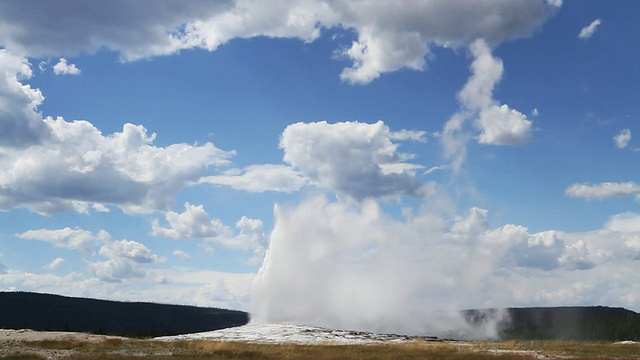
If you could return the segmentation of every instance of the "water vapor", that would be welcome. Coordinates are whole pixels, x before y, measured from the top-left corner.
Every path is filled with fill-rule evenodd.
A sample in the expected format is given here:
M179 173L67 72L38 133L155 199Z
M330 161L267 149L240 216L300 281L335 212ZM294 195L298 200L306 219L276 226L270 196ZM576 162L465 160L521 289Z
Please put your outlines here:
M322 196L317 196L291 207L275 206L275 226L263 265L254 281L252 291L253 322L286 322L334 328L380 332L429 335L462 338L491 338L497 335L496 325L502 318L502 313L498 312L484 318L482 324L469 325L458 310L473 307L483 307L480 294L488 290L483 280L491 273L497 260L493 254L498 253L503 245L486 237L487 231L486 210L472 208L466 216L449 221L425 206L418 215L409 215L400 220L385 215L379 203L373 200L366 200L360 203L339 201L333 202Z

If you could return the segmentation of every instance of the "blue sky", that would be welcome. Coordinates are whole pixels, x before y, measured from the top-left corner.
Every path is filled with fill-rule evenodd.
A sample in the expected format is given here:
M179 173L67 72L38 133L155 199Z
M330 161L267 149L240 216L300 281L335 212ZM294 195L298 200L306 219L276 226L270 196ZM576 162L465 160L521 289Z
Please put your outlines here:
M112 3L0 1L0 290L34 291L101 298L219 306L249 310L262 319L362 327L362 319L381 316L382 304L412 309L429 304L464 307L591 305L623 306L640 312L640 125L640 44L639 3L632 1L489 1L476 4L449 1L377 2L346 1L238 1L165 3L161 1ZM329 323L336 314L349 319L343 324Z

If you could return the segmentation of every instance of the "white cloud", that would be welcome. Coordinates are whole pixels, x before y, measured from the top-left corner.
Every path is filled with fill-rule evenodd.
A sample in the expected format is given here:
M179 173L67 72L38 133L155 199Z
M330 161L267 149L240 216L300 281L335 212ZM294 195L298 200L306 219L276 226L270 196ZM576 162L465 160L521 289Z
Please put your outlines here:
M176 250L172 252L172 256L173 255L182 261L185 262L190 260L190 256L187 252L180 250Z
M28 0L15 3L2 4L0 22L4 24L0 42L8 48L32 57L39 57L77 54L83 52L93 53L104 47L122 53L123 58L136 58L173 53L181 47L180 42L174 36L179 27L190 21L208 18L231 8L231 1L193 1L176 3L171 1L133 2L119 0L114 3L90 3L74 0L64 4L44 3ZM27 11L37 6L38 11ZM68 21L50 21L64 18Z
M626 213L618 214L613 216L605 226L606 229L613 231L627 233L640 232L640 214L628 212Z
M117 5L74 1L65 5L25 1L3 4L0 14L0 21L6 24L0 36L0 42L12 51L32 57L72 55L84 52L92 53L104 47L119 52L125 61L174 53L182 49L203 48L212 51L232 39L261 36L295 38L311 42L320 36L322 27L329 28L336 26L355 30L358 40L337 52L353 62L352 66L345 68L340 77L345 81L356 84L368 83L382 74L404 68L420 70L425 67L425 55L429 54L429 45L466 46L480 36L493 44L509 39L529 36L560 6L560 1L495 0L490 2L467 3L432 1L399 2L335 1L271 1L267 4L253 0L211 2L207 1L172 2L168 1L142 2L117 1ZM49 19L64 17L74 20L52 23ZM27 11L34 6L40 7L38 12Z
M44 265L46 266L41 267L46 270L52 270L56 269L65 261L63 258L57 257L51 263Z
M583 198L587 200L595 199L600 200L615 197L636 196L636 198L640 200L640 185L634 182L604 182L602 183L592 184L576 183L571 185L565 189L565 194L570 197Z
M219 185L226 185L238 190L245 190L251 192L263 192L267 191L290 192L297 191L307 183L307 179L291 167L283 165L263 164L261 165L251 165L243 169L233 169L225 171L222 175L208 176L201 178L197 183L205 183Z
M59 62L55 65L53 66L53 70L56 75L77 75L81 74L81 70L77 68L75 64L68 64L66 59L64 58L60 58Z
M59 276L51 273L34 273L8 269L3 273L0 265L0 292L15 289L36 292L122 301L134 301L155 302L235 309L249 310L249 294L251 282L255 274L249 273L228 273L180 267L167 269L153 268L144 269L146 276L138 277L120 278L121 281L104 281L96 277L86 277L81 273L73 272L63 276ZM171 278L171 282L159 283L155 280ZM222 293L226 292L227 296L217 295L216 288ZM221 281L224 286L215 287ZM221 300L225 298L230 300Z
M484 38L494 45L506 39L529 36L556 8L555 4L541 2L503 1L463 3L430 1L402 2L354 2L340 1L334 3L332 7L339 15L337 20L345 27L352 27L358 32L358 39L352 43L350 47L342 51L343 55L353 61L353 65L342 72L340 76L342 80L355 84L365 84L377 78L383 73L394 71L403 68L422 70L425 66L425 55L429 54L429 44L445 46L466 46L477 38Z
M627 147L632 138L631 131L628 129L623 129L619 134L614 137L614 141L616 145L617 148L622 149Z
M309 179L314 184L357 199L404 194L415 195L420 185L414 175L413 170L422 166L405 162L414 155L397 152L398 145L392 141L395 136L403 137L402 133L393 133L382 121L372 124L353 122L343 122L331 124L323 121L314 123L298 123L290 125L285 129L281 137L280 146L284 151L284 160Z
M593 21L588 25L582 28L578 36L579 39L586 40L590 38L595 32L596 31L598 26L602 23L600 19L597 19Z
M214 237L230 230L218 219L211 219L208 214L204 209L203 205L192 205L187 202L183 213L178 213L170 211L165 213L165 217L170 227L166 228L162 227L157 220L152 220L152 231L150 235L166 237L174 239L205 238Z
M506 104L499 106L492 106L480 112L480 116L477 122L482 131L478 138L478 142L482 144L518 146L524 144L532 139L531 131L532 127L532 122L523 114L514 109L510 109Z
M78 250L82 254L87 265L87 269L100 280L110 282L120 282L124 279L143 278L147 276L144 266L166 262L165 258L152 253L150 249L137 241L123 240L112 241L110 234L103 230L95 234L79 228L74 229L68 228L53 230L42 229L38 230L31 230L15 236L21 239L46 241L51 243L56 247ZM54 269L61 264L64 260L60 258L45 266L44 269ZM96 254L108 259L104 261L94 261Z
M4 153L3 148L21 148L39 142L43 139L48 137L50 130L42 121L41 115L37 112L37 108L45 99L39 89L32 89L30 85L24 84L20 81L28 80L33 75L30 66L26 58L14 55L4 49L0 49L0 110L0 153Z
M142 264L152 264L165 262L166 259L154 254L144 245L135 241L121 240L108 243L102 246L99 253L109 259L88 264L88 269L99 279L106 282L121 282L126 279L145 278L148 274Z
M102 255L112 259L120 258L132 261L136 263L160 263L167 260L154 254L144 245L135 241L121 240L119 241L113 241L102 246L99 252Z
M51 243L56 247L77 250L84 254L90 254L93 248L110 240L110 236L106 231L100 230L96 235L90 232L79 228L72 229L68 227L62 229L52 230L45 229L33 230L27 231L21 234L16 234L16 236L22 239L46 241Z
M58 211L73 210L87 213L89 204L99 211L104 211L104 204L113 204L130 213L142 213L165 209L172 204L177 193L188 183L197 181L209 166L225 165L233 153L220 150L210 143L199 146L184 144L175 144L165 147L157 147L153 145L155 134L148 135L144 126L125 124L122 131L105 136L89 122L83 121L68 122L61 118L46 118L42 122L51 134L46 141L22 149L0 148L5 156L0 158L0 165L4 170L0 175L0 209L6 210L18 207L23 207L36 212L48 214Z
M235 224L236 231L230 227L223 224L221 220L211 218L202 205L196 206L186 203L184 213L165 212L165 218L170 227L162 227L157 219L152 220L152 230L150 235L166 237L176 239L200 239L204 240L203 246L207 252L215 252L210 247L212 243L228 248L254 252L254 258L250 262L261 260L266 248L267 237L263 230L263 221L255 219L250 219L244 216Z
M505 104L501 104L493 98L493 90L496 84L501 80L504 70L502 61L492 56L490 48L484 39L478 39L470 45L470 51L474 58L471 67L472 74L458 94L458 98L462 108L445 123L441 138L445 158L449 160L453 172L458 172L466 158L466 144L471 139L470 130L466 124L468 120L474 120L473 124L480 133L476 139L480 144L496 145L520 146L532 140L532 122L522 113Z
M493 88L502 79L503 69L502 61L492 56L490 48L484 40L476 40L470 47L471 52L475 59L471 65L472 75L459 94L459 98L465 108L479 112L475 124L481 132L478 138L478 142L484 144L518 146L531 140L532 124L525 115L505 105L499 105L493 98Z

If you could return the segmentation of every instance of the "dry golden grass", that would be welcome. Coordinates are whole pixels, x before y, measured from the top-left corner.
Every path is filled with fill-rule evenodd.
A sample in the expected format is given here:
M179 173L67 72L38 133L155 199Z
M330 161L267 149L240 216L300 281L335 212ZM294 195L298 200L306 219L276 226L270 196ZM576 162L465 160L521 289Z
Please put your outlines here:
M209 341L187 341L161 342L149 340L108 339L99 342L88 342L69 340L52 340L23 342L16 352L0 358L22 360L54 358L77 360L82 359L92 360L113 359L180 359L184 360L209 359L312 359L329 360L356 359L360 360L377 359L387 360L398 359L484 360L488 359L517 360L537 359L541 355L550 356L568 356L576 360L629 359L640 359L640 344L618 345L606 343L539 342L482 342L466 343L420 342L397 344L363 345L303 345L283 344L279 345Z

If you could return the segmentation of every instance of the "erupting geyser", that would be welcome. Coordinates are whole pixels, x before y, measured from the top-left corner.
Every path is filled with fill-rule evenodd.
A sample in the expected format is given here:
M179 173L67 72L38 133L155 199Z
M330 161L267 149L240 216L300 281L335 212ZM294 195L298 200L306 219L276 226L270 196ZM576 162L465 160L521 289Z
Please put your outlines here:
M470 210L468 216L449 223L424 206L419 215L408 215L402 220L394 219L384 214L376 201L366 200L360 203L339 201L331 202L320 196L309 199L294 207L275 206L275 226L268 251L252 287L252 322L285 322L344 329L464 338L484 338L497 336L496 324L501 318L499 314L480 326L469 325L460 314L459 309L488 305L482 294L492 293L489 279L503 247L488 230L485 210L474 208Z

